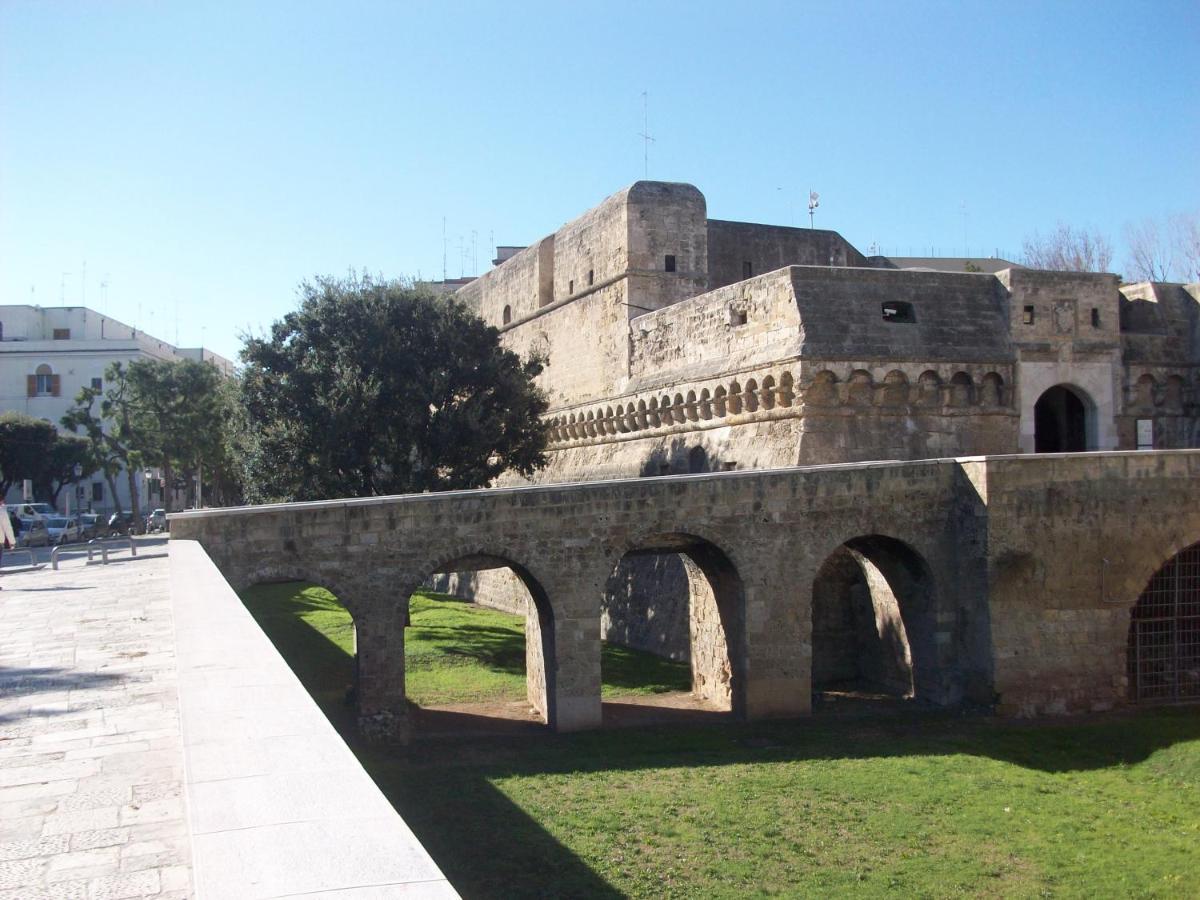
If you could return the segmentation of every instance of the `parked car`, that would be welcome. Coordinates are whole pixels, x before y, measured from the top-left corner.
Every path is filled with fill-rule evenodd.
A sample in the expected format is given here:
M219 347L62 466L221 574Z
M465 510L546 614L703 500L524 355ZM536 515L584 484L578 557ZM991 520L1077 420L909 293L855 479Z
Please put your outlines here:
M49 546L51 539L44 518L19 518L20 527L17 533L17 547Z
M167 522L165 509L159 507L147 516L145 524L147 533L155 533L167 531Z
M79 540L79 524L76 517L57 516L44 519L50 542L62 545Z
M59 515L58 511L50 504L45 502L19 503L10 509L21 519L30 518L43 518L57 516Z
M90 540L99 536L100 528L100 518L99 514L91 513L85 513L80 515L80 536L81 540Z

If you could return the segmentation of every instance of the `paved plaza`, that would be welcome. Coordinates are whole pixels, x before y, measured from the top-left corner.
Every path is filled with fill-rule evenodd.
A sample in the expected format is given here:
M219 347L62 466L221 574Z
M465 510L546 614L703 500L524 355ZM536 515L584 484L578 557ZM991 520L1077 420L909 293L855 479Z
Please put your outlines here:
M178 707L176 666L166 547L142 546L139 558L91 566L79 558L63 560L60 570L5 571L0 577L0 900L51 898L179 898L191 896L189 837L183 797L183 757Z

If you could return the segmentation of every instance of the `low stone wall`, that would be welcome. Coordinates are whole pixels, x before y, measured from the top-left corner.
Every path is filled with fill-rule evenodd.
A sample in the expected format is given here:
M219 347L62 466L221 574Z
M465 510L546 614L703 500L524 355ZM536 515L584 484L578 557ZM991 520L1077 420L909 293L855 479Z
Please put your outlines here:
M170 543L171 593L176 629L180 705L185 755L187 806L192 838L196 897L238 899L323 894L389 896L411 893L432 899L458 896L418 840L382 794L197 542L175 540Z

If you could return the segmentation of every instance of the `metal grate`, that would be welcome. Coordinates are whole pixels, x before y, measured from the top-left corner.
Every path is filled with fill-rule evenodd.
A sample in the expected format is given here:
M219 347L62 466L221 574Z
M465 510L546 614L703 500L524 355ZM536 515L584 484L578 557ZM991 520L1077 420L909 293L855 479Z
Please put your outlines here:
M1138 701L1200 699L1200 542L1180 552L1154 575L1133 609L1129 635L1128 664L1131 699Z

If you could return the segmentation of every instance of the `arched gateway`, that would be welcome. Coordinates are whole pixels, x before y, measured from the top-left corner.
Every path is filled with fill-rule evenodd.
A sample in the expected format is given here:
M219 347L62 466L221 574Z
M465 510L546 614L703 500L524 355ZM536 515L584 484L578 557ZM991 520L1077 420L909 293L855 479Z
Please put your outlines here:
M1084 393L1075 388L1057 384L1043 393L1036 402L1034 410L1035 442L1035 453L1082 452L1094 448L1094 440L1092 436L1092 402Z
M1200 543L1196 543L1174 556L1153 576L1132 610L1128 646L1128 664L1130 699L1134 701L1174 701L1200 699Z

